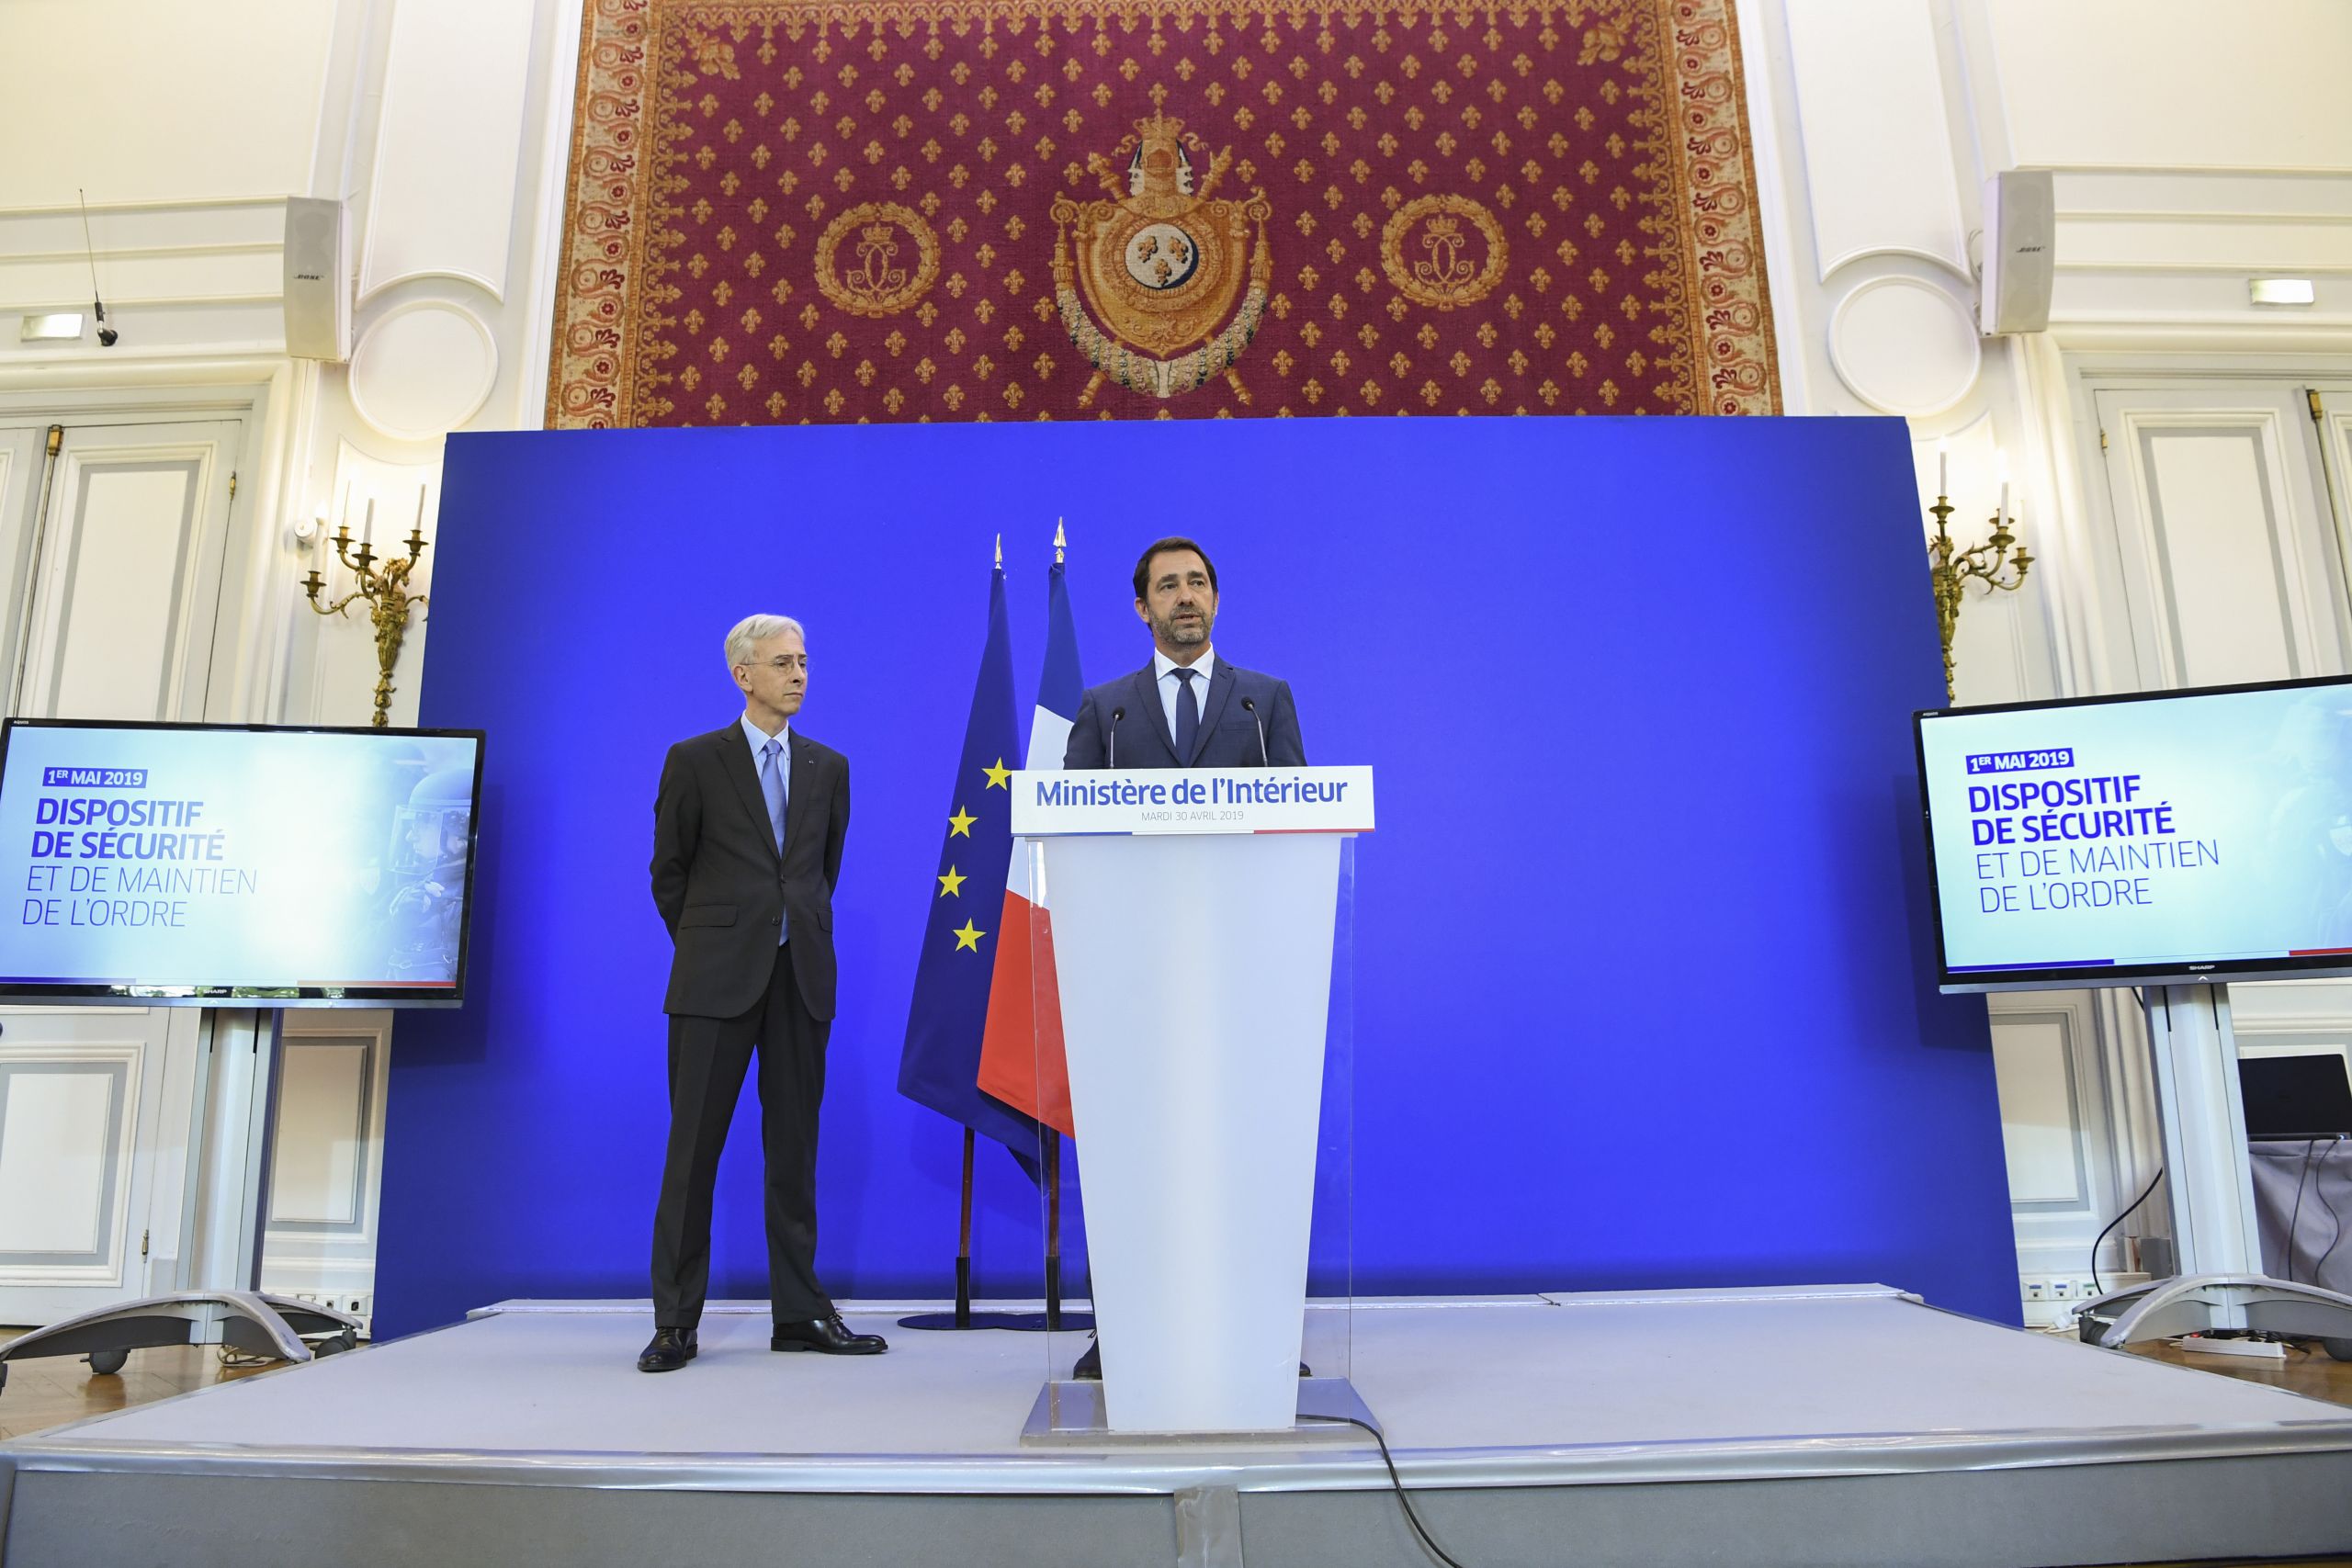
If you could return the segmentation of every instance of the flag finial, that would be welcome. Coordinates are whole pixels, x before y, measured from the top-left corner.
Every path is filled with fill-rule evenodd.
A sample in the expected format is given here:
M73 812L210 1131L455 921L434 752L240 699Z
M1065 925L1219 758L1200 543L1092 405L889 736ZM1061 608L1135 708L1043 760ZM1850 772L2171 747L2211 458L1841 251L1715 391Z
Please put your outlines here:
M996 568L1001 570L1002 567L1002 557L1001 536L1000 532L995 537L994 562Z
M1067 539L1062 519L1057 516L1056 535L1053 541L1055 548L1055 565L1064 565L1064 554L1067 545Z

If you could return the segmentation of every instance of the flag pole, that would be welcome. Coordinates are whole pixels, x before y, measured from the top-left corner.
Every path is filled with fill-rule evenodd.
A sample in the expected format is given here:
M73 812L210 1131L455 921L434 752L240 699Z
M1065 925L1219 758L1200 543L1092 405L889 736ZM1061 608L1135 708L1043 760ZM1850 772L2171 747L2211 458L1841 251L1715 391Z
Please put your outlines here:
M971 1327L971 1244L976 1132L967 1125L963 1137L959 1250L956 1268L956 1326L960 1329Z
M1046 1262L1046 1328L1052 1333L1063 1328L1061 1292L1061 1187L1059 1167L1060 1134L1052 1128L1044 1129L1042 1168L1047 1193L1047 1225Z
M1059 1169L1060 1134L1050 1127L1044 1129L1044 1157L1042 1165L1048 1193L1046 1274L1046 1313L1047 1332L1057 1332L1062 1328L1061 1276L1061 1188ZM1056 567L1064 565L1067 540L1064 518L1057 516L1054 543Z

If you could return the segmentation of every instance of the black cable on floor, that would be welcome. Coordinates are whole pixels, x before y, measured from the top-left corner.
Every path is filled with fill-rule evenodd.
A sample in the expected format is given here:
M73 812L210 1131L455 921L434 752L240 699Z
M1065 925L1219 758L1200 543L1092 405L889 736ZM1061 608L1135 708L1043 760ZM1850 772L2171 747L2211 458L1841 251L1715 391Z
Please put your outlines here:
M2099 1275L2098 1259L2099 1248L2108 1235L2111 1233L2151 1195L2165 1175L2165 1168L2161 1167L2140 1195L2108 1224L2095 1240L2091 1251L2091 1268L2096 1295L2106 1295Z
M1448 1568L1465 1568L1439 1546L1420 1520L1403 1484L1382 1432L1373 1424L1353 1416L1301 1415L1300 1419L1352 1425L1373 1434L1391 1480L1392 1485L1409 1524L1424 1548Z

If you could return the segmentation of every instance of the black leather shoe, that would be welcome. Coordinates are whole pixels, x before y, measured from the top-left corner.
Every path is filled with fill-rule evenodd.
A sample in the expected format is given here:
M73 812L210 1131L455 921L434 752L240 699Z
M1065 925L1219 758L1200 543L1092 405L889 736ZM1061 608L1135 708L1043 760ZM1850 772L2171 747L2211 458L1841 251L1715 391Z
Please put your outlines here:
M638 1370L644 1372L665 1372L681 1369L698 1354L697 1329L662 1327L656 1330L652 1338L637 1361Z
M852 1333L846 1328L837 1313L817 1319L775 1324L770 1344L773 1351L811 1351L838 1355L872 1355L883 1353L888 1348L886 1340L878 1335Z

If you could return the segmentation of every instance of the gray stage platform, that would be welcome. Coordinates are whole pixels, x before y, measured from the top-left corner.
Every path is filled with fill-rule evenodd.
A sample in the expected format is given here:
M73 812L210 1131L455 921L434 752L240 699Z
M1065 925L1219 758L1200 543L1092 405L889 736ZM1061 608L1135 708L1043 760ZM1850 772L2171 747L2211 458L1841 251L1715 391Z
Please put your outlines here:
M1045 1372L1038 1337L900 1333L878 1361L769 1354L758 1310L707 1317L700 1361L673 1376L642 1377L630 1364L651 1323L641 1303L511 1303L455 1326L3 1444L6 1564L299 1565L768 1563L1425 1567L1372 1447L1023 1450L1017 1439ZM2220 1377L1962 1319L1869 1286L1359 1304L1353 1318L1353 1382L1382 1423L1432 1532L1468 1564L2043 1564L2313 1554L2352 1548L2352 1410Z

